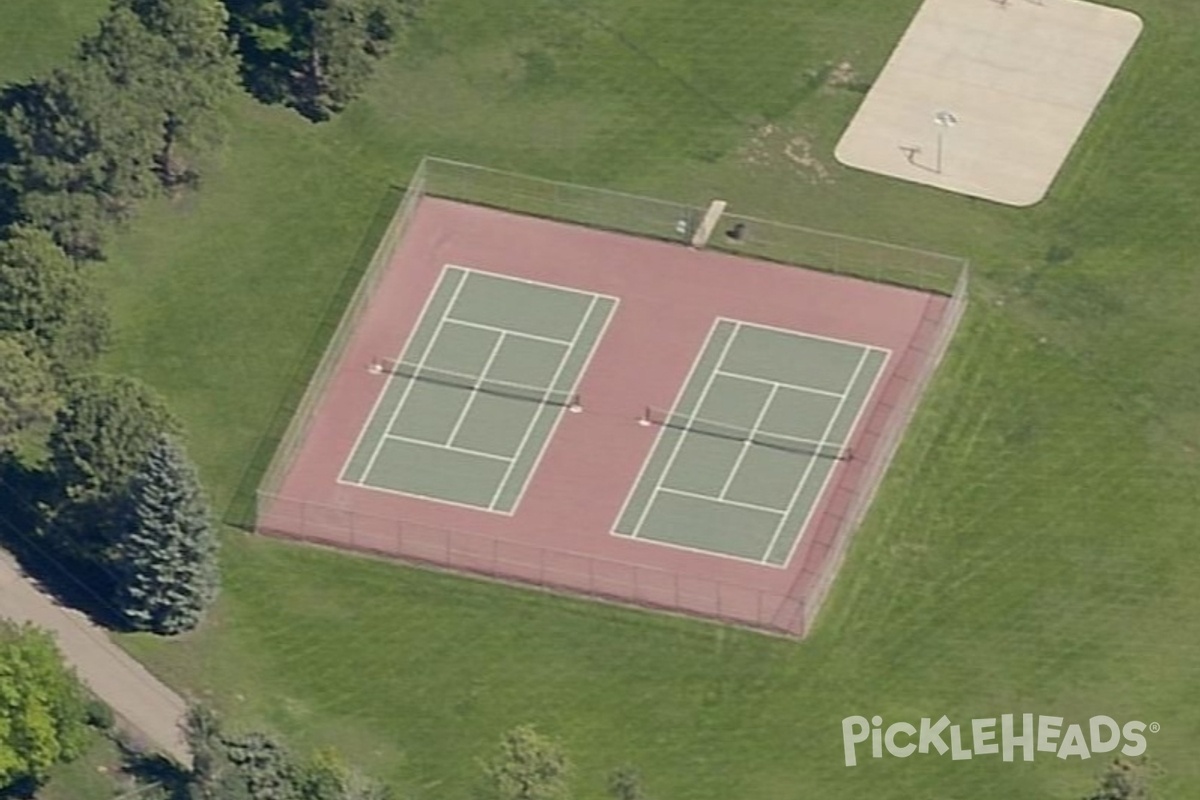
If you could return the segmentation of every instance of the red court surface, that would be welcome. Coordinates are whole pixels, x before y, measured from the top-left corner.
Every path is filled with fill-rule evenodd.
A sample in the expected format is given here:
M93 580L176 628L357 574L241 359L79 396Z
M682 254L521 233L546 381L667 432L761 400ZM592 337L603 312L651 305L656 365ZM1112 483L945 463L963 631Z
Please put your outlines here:
M805 605L837 565L847 506L862 492L897 425L904 424L903 396L933 331L943 325L948 298L924 292L722 254L426 197L420 201L407 231L360 320L317 407L306 436L274 495L260 497L259 531L393 556L549 587L716 618L790 634L804 633ZM579 386L585 413L564 415L513 516L343 484L337 478L383 384L366 369L374 359L399 353L446 263L495 272L619 298L619 304ZM611 532L659 430L637 424L647 406L670 408L718 316L887 348L893 354L849 441L856 458L838 465L787 567L767 566L620 537Z

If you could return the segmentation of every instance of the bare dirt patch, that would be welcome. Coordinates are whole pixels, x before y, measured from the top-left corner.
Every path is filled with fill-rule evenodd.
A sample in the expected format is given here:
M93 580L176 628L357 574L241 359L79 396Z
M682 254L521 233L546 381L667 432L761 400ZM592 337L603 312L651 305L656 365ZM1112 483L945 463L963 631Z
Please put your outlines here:
M767 123L756 129L749 141L741 148L740 158L747 163L759 166L784 167L814 183L833 182L828 167L814 155L814 144L809 134L775 123Z

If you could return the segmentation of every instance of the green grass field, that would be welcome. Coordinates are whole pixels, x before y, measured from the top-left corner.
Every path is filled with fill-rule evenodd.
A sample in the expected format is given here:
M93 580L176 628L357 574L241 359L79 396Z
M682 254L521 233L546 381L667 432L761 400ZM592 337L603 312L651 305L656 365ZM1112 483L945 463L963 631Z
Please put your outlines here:
M107 738L92 731L87 750L76 760L53 768L45 785L36 793L36 800L104 800L117 797L121 792L129 790L129 780L121 771L121 755L117 745Z
M841 799L1078 797L1103 761L1060 761L1042 753L1034 764L914 756L842 766L839 720L851 714L968 719L1029 711L1083 721L1095 713L1162 724L1147 751L1164 769L1163 796L1183 797L1200 776L1194 749L1200 741L1198 500L1200 288L1200 153L1192 133L1200 124L1200 6L1186 0L1135 0L1147 30L1046 202L1028 211L1003 208L838 167L831 150L869 83L919 2L703 0L434 1L404 54L389 62L367 98L331 124L314 127L283 111L237 102L228 139L196 196L148 207L103 268L117 318L117 345L106 366L139 375L162 391L189 427L192 451L219 508L230 502L319 320L338 291L380 203L426 153L700 203L718 193L741 211L969 256L975 265L974 300L955 346L847 562L815 635L803 644L490 585L229 533L225 593L211 625L174 643L129 636L125 644L174 685L216 702L239 720L274 726L301 746L338 744L365 768L421 798L463 797L476 779L475 759L503 729L528 720L564 740L576 762L578 796L600 797L606 770L625 762L640 765L653 798ZM62 54L101 4L13 0L0 6L5 76ZM28 22L35 13L72 20L54 31Z

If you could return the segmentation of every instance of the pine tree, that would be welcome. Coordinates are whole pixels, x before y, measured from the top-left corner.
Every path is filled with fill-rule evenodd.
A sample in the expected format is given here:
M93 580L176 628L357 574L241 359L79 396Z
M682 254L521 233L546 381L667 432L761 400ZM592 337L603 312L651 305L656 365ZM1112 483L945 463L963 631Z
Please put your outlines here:
M219 581L217 557L218 544L197 475L179 444L168 436L161 436L153 445L140 469L133 477L124 528L116 547L117 606L132 627L164 634L176 634L196 627L215 598Z

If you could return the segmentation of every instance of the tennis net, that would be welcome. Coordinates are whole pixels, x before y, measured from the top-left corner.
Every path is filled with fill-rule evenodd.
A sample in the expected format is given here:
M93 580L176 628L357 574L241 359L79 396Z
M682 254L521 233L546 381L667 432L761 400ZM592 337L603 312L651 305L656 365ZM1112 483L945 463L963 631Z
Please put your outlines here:
M655 408L647 407L644 418L648 424L729 440L792 453L842 461L852 459L852 450L844 445L824 442L761 430L746 428Z
M373 374L388 374L407 379L519 401L576 409L580 407L578 394L493 379L433 367L383 359L372 362L370 370Z

